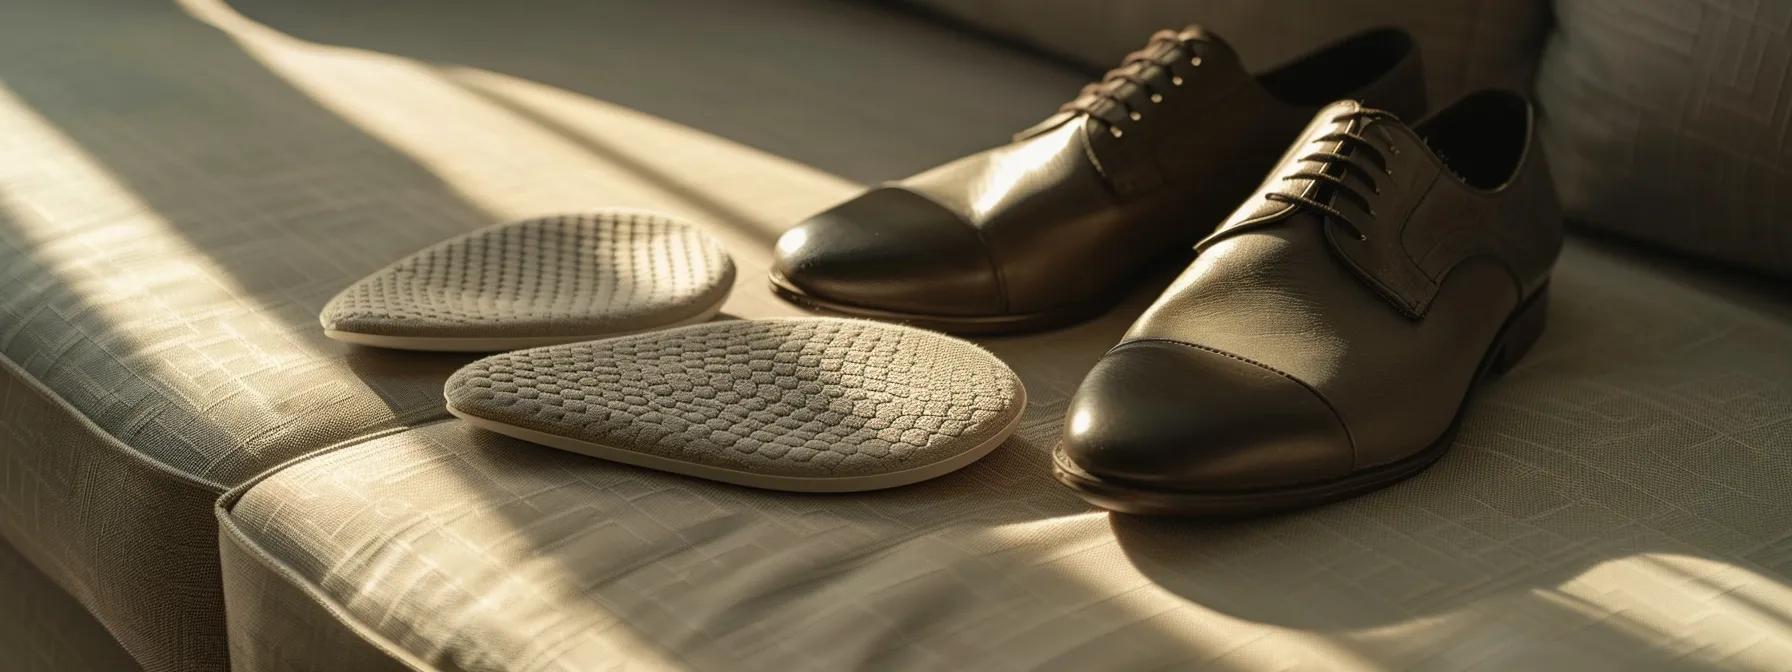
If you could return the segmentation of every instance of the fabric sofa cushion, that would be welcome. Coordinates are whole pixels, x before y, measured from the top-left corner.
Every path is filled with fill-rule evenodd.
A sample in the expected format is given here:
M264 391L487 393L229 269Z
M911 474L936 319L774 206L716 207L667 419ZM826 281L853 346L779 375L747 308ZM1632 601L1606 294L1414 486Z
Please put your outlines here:
M450 358L373 359L322 338L314 313L336 290L402 254L487 222L429 172L318 105L249 57L233 41L168 2L99 10L82 3L44 2L8 7L0 23L0 333L0 535L84 605L148 669L221 669L227 664L211 505L226 488L303 452L439 413L439 382L454 366ZM68 44L104 44L104 51L70 50Z
M1792 3L1745 0L1560 0L1556 4L1559 25L1545 49L1537 86L1546 117L1544 138L1569 216L1589 226L1723 262L1792 277L1792 112L1787 75L1792 66Z
M4 652L6 669L18 672L67 672L102 670L124 672L140 668L98 621L71 596L57 588L52 581L10 546L0 543L0 596L0 652Z
M1234 46L1252 69L1264 69L1299 56L1323 44L1361 30L1386 25L1400 26L1412 32L1421 46L1432 101L1446 101L1475 88L1490 86L1526 88L1546 29L1548 8L1544 0L1437 0L1420 3L1397 0L1293 0L1274 2L1251 0L907 0L915 5L1068 57L1098 70L1116 66L1123 55L1139 47L1154 30L1198 23L1216 32Z
M1353 501L1285 516L1220 524L1134 518L1092 509L1049 477L1049 455L1075 382L1138 307L1075 330L988 342L1025 377L1036 396L1016 438L964 471L912 487L840 497L764 492L643 470L522 443L450 420L352 445L291 464L232 493L219 505L234 661L244 668L328 669L342 646L390 665L460 670L576 670L614 665L706 670L867 669L1153 669L1182 666L1234 669L1541 669L1772 668L1792 658L1784 615L1792 612L1792 503L1783 494L1792 466L1781 448L1792 441L1792 298L1682 271L1648 271L1660 260L1577 243L1569 246L1555 281L1550 329L1520 368L1480 391L1450 455L1413 480Z
M206 670L226 667L225 614L212 505L224 490L301 454L443 417L442 380L470 357L379 351L327 340L316 316L333 294L408 253L496 221L603 205L662 209L703 224L747 264L727 311L746 316L796 312L771 298L762 281L771 238L786 225L850 195L862 180L896 177L1003 140L1081 85L1081 74L869 5L778 0L746 6L719 0L582 4L536 13L497 3L446 8L430 0L281 2L194 0L148 3L23 0L0 7L0 537L90 611L146 669ZM931 100L928 117L897 111L912 100ZM844 55L817 65L812 53Z

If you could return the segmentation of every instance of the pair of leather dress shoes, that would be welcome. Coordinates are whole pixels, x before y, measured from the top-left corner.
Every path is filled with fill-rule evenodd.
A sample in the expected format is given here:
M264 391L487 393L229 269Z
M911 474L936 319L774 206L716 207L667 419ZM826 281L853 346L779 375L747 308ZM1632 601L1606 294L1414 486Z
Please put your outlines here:
M1533 106L1520 94L1494 90L1473 93L1426 117L1418 51L1409 35L1389 28L1362 33L1254 77L1224 41L1199 27L1161 33L1052 116L1007 144L875 189L796 226L780 240L771 280L776 293L805 307L965 333L1012 332L1060 325L1100 313L1157 262L1195 259L1088 375L1069 407L1063 441L1054 453L1055 476L1093 503L1122 512L1216 515L1254 513L1314 504L1367 491L1419 472L1442 455L1473 384L1514 364L1543 329L1548 276L1562 243L1559 209L1535 135Z

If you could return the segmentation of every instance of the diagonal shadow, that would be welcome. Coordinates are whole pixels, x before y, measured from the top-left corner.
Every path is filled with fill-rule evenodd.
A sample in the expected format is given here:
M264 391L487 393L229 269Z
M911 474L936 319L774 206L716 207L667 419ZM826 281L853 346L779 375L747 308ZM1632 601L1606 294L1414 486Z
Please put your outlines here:
M1381 655L1339 631L1404 626L1446 613L1502 608L1533 617L1558 609L1538 596L1605 562L1652 552L1692 553L1747 567L1778 582L1792 569L1773 537L1785 529L1784 474L1783 371L1771 348L1785 342L1783 321L1740 322L1721 298L1669 315L1646 300L1676 289L1585 252L1571 257L1552 331L1530 366L1483 400L1454 455L1419 479L1357 501L1269 521L1221 527L1115 518L1092 548L1122 551L1115 573L1136 571L1188 612L1212 611L1333 641L1344 654ZM244 377L267 353L332 346L312 341L312 314L342 279L487 219L422 166L363 134L247 60L219 35L156 8L134 7L101 17L93 5L70 2L33 8L38 23L0 22L0 59L5 83L82 146L143 204L144 212L213 260L209 275L229 298L161 316L88 310L35 344L31 364L48 375L69 375L70 354L92 357L87 388L121 370L159 372L86 400L105 421L142 440L206 431L213 419L299 412L293 431L321 427L330 412L373 413L316 370L266 366ZM890 60L876 48L906 37L931 46L945 41L899 21L852 69L795 55L854 51L837 35L810 37L803 50L740 51L756 21L815 19L814 33L867 9L769 2L743 10L686 13L648 3L546 4L546 13L396 2L314 15L318 4L258 8L301 16L320 31L406 31L397 46L421 50L465 48L494 70L528 69L532 78L611 99L639 96L636 105L777 152L781 149L867 180L889 177L989 142L985 134L942 129L938 118L1032 109L1002 94L996 77L957 74L950 60ZM1045 394L1025 436L982 463L938 482L860 498L800 498L683 483L507 444L449 445L444 451L485 454L480 469L526 485L542 474L575 473L637 498L610 502L648 529L666 517L711 512L719 523L668 526L699 541L733 541L808 525L885 533L856 549L825 535L759 559L770 586L797 585L830 567L900 569L943 560L962 582L921 578L908 635L893 632L870 649L894 656L911 637L947 636L954 616L987 616L953 591L982 589L1036 607L1042 624L1000 644L1041 644L1054 617L1070 623L1099 614L1138 622L1057 662L1102 662L1105 651L1176 647L1219 658L1180 639L1187 624L1153 619L1109 598L1095 573L1037 564L1040 540L1002 538L995 528L1090 512L1044 477L1045 458L1072 381L1127 320L1123 311L1079 331L1089 342L1016 339L989 342ZM102 275L146 279L149 260L126 256L100 272L68 263L43 273L67 275L23 300L81 307L77 288ZM375 383L408 405L413 384L434 400L435 359L379 356ZM931 76L988 83L987 97L934 118L890 101L942 101L918 94ZM1594 612L1551 621L1585 629L1612 647L1644 648L1661 626ZM123 403L179 383L208 419L175 407L157 430ZM264 458L307 438L282 427L236 428L201 441L261 440ZM327 393L269 406L232 386L259 375L259 389L314 390L319 376ZM677 645L701 646L714 631L751 632L750 613L723 612ZM656 569L650 561L593 584L614 605L638 596L627 578ZM674 69L637 56L708 37L700 56L673 55ZM568 573L588 562L628 562L607 546L564 557ZM180 346L180 336L235 329L245 342ZM67 345L107 331L139 333L156 348L123 335L103 336L105 349L75 353ZM505 509L523 535L558 541L516 509ZM101 55L51 48L69 38L107 46ZM0 231L38 255L38 231ZM540 506L590 506L568 488ZM843 149L828 142L864 135L866 127L891 131ZM801 64L820 73L796 83L778 69ZM747 598L767 589L742 579L732 586ZM593 24L617 41L592 47ZM653 624L653 605L634 603L643 623ZM615 525L605 511L588 510L594 524ZM64 222L97 231L113 222ZM453 503L418 501L420 511ZM692 0L677 7L721 9Z
M35 267L34 280L0 298L12 315L32 314L31 328L0 344L1 351L47 382L115 436L157 454L161 462L230 483L304 452L402 418L426 417L438 405L439 380L464 358L394 358L329 342L315 328L317 310L347 282L440 239L490 223L491 217L421 165L328 110L244 53L237 43L167 3L77 2L10 3L0 24L0 78L11 97L73 147L64 150L13 143L21 150L57 153L12 157L19 169L4 187L33 217L12 219L1 232L8 268ZM80 165L54 186L32 179L33 166ZM157 299L131 302L93 290L106 284L137 287ZM39 311L45 306L83 306L79 311Z
M444 73L443 78L468 93L553 134L565 142L587 152L599 160L621 168L638 178L653 184L680 203L697 210L716 223L732 226L739 231L753 234L760 247L768 247L775 241L777 226L760 220L752 214L711 195L713 190L691 182L640 158L635 154L606 140L584 132L550 115L472 80L463 79Z
M1700 447L1680 434L1689 424L1659 412L1660 396L1640 391L1656 381L1742 368L1764 356L1755 343L1773 341L1773 327L1722 341L1734 317L1720 297L1702 325L1677 324L1619 285L1650 281L1594 250L1570 258L1588 267L1559 280L1569 297L1530 369L1483 396L1452 457L1416 480L1356 501L1275 519L1220 526L1112 517L1111 534L1126 563L1166 594L1234 618L1309 634L1364 660L1397 660L1414 646L1358 634L1458 614L1496 621L1512 613L1582 633L1577 641L1660 665L1674 652L1654 649L1662 624L1568 604L1579 598L1559 591L1583 573L1612 561L1657 553L1690 553L1748 568L1775 582L1787 573L1780 565L1751 561L1786 507L1736 507L1724 503L1761 501L1773 480L1713 496L1724 474L1705 468L1684 469ZM836 68L886 75L877 36L841 48L833 36L792 38L840 63L794 60L782 44L750 51L752 58L714 58L736 46L736 36L778 12L797 12L820 33L834 20L793 3L770 3L738 12L699 0L648 9L539 3L512 14L467 6L416 22L405 9L345 9L354 21L339 21L294 6L237 0L244 13L308 39L501 72L621 103L864 181L886 179L987 144L988 139L940 142L933 126L866 108L906 99L940 103L924 109L940 118L977 118L960 98L932 96L901 74L875 83L837 78ZM689 487L723 511L778 512L745 520L734 514L714 523L746 536L821 517L887 533L875 544L846 552L825 543L765 561L778 586L827 585L830 569L933 559L923 550L946 538L969 547L996 528L1088 512L1042 479L1063 399L1136 308L1058 334L986 341L1021 373L1041 401L1027 435L959 475L897 491L844 498L800 498ZM1098 643L1188 647L1171 627L1148 619ZM962 571L991 580L1021 571L1030 558L1020 552L1005 560L963 559ZM1105 595L1085 578L1066 571L1054 608ZM950 600L917 600L918 619L951 622ZM1742 450L1728 454L1757 472L1777 473L1778 462ZM837 151L826 141L851 136L878 161ZM746 626L739 610L714 614L712 631ZM701 648L714 632L702 631L670 641L671 648ZM1700 359L1675 361L1676 348L1694 348L1705 341L1734 347L1697 349ZM480 468L519 478L524 470L483 458ZM770 68L800 69L808 79L773 81ZM926 158L893 145L909 142L941 149ZM566 567L624 561L614 557L580 556ZM617 599L628 594L624 575L605 582ZM1549 633L1522 629L1523 641L1548 643ZM1092 647L1065 660L1095 660L1102 646ZM1488 659L1522 660L1527 652L1503 652ZM893 512L904 512L915 524L893 524ZM1643 322L1642 336L1615 326ZM876 128L888 138L862 138L864 128ZM1750 450L1771 439L1743 437ZM1542 646L1531 655L1572 653ZM926 521L955 517L962 527ZM534 531L520 510L515 525ZM1116 619L1139 616L1115 606Z
M25 531L70 520L50 536L12 539L89 609L146 665L222 666L225 636L211 511L189 506L194 488L160 469L188 474L205 487L220 488L332 442L439 414L439 381L458 364L453 358L377 358L323 339L314 325L318 308L346 282L404 253L490 220L428 170L329 111L245 54L234 42L167 3L75 1L7 2L0 9L0 273L0 354L137 455L122 455L88 445L37 445L8 450L55 487L6 490ZM60 412L16 424L23 437L81 424ZM115 492L94 491L117 483L145 484Z
M917 17L871 3L788 0L743 3L726 0L670 0L650 3L541 0L519 3L488 3L471 0L392 0L376 3L336 0L294 3L271 0L232 0L230 4L245 16L301 39L504 73L639 110L859 182L891 180L1006 140L1006 134L1037 122L1076 92L1090 76L1015 50L998 50Z
M1670 412L1660 406L1686 392L1648 382L1766 362L1766 348L1792 337L1792 324L1751 325L1740 306L1704 301L1600 248L1575 245L1564 261L1553 328L1522 368L1480 395L1452 453L1424 475L1362 498L1278 517L1222 523L1138 519L1099 513L1052 483L1045 465L1064 408L1061 394L1041 394L1015 441L961 472L905 488L843 496L808 496L731 487L582 458L445 423L322 458L275 477L242 513L251 527L272 519L276 539L296 533L269 513L294 492L327 492L323 500L403 513L396 521L317 536L300 565L329 568L344 587L362 587L361 572L394 571L412 579L362 605L371 617L410 600L403 586L422 586L449 611L477 600L482 586L509 581L555 609L556 619L528 649L533 660L597 655L606 648L583 633L620 629L678 663L701 669L767 668L836 653L861 666L926 667L941 660L999 659L1021 667L1258 669L1295 664L1334 668L1651 669L1719 670L1761 665L1681 648L1705 636L1729 646L1786 640L1789 505L1780 497L1791 463L1783 452L1786 403L1749 408L1715 395ZM1741 390L1774 395L1786 361ZM484 529L513 531L495 552ZM479 493L447 502L426 493ZM1698 424L1729 428L1688 437ZM472 655L474 649L450 647L442 656Z
M1464 609L1492 614L1521 595L1565 600L1579 577L1615 561L1648 567L1661 554L1696 558L1724 577L1697 591L1682 588L1700 581L1664 571L1656 578L1628 581L1634 594L1602 594L1598 609L1647 615L1649 602L1682 600L1673 621L1716 609L1753 615L1758 631L1792 638L1792 605L1725 591L1745 586L1783 591L1792 575L1785 532L1792 524L1792 505L1781 494L1792 480L1792 422L1785 413L1792 407L1792 361L1769 353L1792 342L1792 307L1751 281L1654 275L1603 244L1573 243L1556 274L1550 329L1519 370L1484 387L1472 402L1452 452L1428 471L1382 491L1311 511L1244 521L1206 523L1112 515L1112 531L1134 566L1170 592L1241 619L1321 632L1382 627ZM1651 632L1662 624L1619 620L1606 625L1637 629L1638 645L1624 654L1645 662L1667 654ZM1762 304L1777 304L1779 319L1759 320ZM1570 627L1588 616L1570 616L1554 627Z

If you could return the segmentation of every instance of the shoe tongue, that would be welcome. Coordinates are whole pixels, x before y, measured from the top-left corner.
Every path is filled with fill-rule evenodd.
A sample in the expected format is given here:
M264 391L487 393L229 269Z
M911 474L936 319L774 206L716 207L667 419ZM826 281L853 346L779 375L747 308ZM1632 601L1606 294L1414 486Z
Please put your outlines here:
M1249 79L1250 75L1244 69L1230 45L1216 34L1196 24L1191 24L1178 31L1160 30L1144 48L1151 49L1146 54L1158 61L1169 61L1168 56L1181 49L1183 43L1205 43L1212 46L1203 47L1203 67L1220 69L1220 87L1224 88L1223 80L1227 78ZM1022 140L1042 134L1069 119L1075 118L1078 114L1059 112L1038 124L1015 135L1014 140ZM1113 80L1103 83L1112 90L1135 86L1124 80ZM1126 67L1137 74L1155 67L1149 64L1137 63ZM1179 42L1159 41L1156 38L1173 32Z
M1185 42L1206 42L1217 46L1230 54L1236 53L1230 44L1216 33L1197 24L1189 24L1179 31L1178 37Z
M1228 236L1242 224L1273 216L1292 207L1283 202L1266 198L1266 194L1272 191L1281 191L1285 193L1305 193L1329 200L1329 194L1310 194L1309 189L1317 191L1320 185L1304 180L1288 181L1282 177L1305 170L1317 171L1325 167L1323 162L1302 159L1316 152L1330 150L1335 143L1321 143L1317 138L1348 129L1351 122L1337 120L1342 116L1362 110L1361 104L1353 100L1342 100L1330 104L1320 110L1294 143L1288 148L1259 190L1250 197L1213 233L1196 246L1201 249Z
M1223 80L1232 78L1247 79L1251 76L1244 69L1230 45L1214 33L1198 25L1191 24L1178 31L1173 32L1177 41L1159 41L1155 39L1173 31L1161 31L1155 35L1147 53L1165 67L1184 55L1185 44L1204 44L1199 49L1206 72L1202 79L1207 85L1224 87ZM1136 73L1142 73L1157 67L1151 64L1138 63L1126 67ZM1130 82L1117 80L1107 83L1112 88L1124 88L1132 86Z
M1199 25L1191 24L1177 31L1161 31L1152 38L1173 32L1178 42L1159 42L1152 45L1151 55L1160 58L1179 48L1181 44L1207 44L1202 49L1205 61L1238 63L1237 54L1230 44L1217 34Z

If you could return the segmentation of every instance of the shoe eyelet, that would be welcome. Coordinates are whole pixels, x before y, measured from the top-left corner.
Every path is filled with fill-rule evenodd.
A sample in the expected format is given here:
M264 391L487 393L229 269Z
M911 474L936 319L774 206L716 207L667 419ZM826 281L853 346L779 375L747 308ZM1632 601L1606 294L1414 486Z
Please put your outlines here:
M1158 104L1163 102L1163 97L1161 94L1151 93L1149 100L1154 104Z
M1195 67L1199 67L1203 64L1203 59L1198 55L1194 55L1190 60L1191 66Z
M1130 119L1136 122L1142 120L1142 114L1136 111L1134 111L1129 113Z
M1171 77L1171 83L1175 86L1179 87L1184 84L1184 80L1181 76L1177 75Z
M1117 127L1110 127L1110 133L1113 137L1117 139L1122 138L1124 134L1123 130Z

